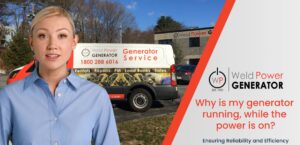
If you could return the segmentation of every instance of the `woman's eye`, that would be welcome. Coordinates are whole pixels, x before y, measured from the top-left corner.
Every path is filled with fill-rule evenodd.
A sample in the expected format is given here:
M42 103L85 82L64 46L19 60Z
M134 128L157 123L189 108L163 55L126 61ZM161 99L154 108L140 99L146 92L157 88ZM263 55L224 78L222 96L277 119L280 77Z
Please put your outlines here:
M60 39L65 38L67 38L67 35L65 34L59 34L59 36L58 36Z
M43 39L47 38L46 37L46 35L44 34L38 34L38 38Z

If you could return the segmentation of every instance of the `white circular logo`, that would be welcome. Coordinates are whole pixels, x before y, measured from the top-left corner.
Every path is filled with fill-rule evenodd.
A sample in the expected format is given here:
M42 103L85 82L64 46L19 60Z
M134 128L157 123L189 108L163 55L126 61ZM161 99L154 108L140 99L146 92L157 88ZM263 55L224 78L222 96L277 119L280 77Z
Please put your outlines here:
M89 50L85 48L86 49L83 49L81 53L82 55L82 56L86 57L89 56L90 52Z

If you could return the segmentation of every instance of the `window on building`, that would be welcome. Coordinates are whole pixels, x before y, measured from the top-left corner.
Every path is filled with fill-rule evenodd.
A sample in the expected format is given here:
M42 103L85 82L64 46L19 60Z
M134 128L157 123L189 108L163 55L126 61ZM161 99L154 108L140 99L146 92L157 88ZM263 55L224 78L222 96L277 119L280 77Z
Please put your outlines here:
M172 43L172 39L162 39L164 40L159 40L158 43L161 44L171 44Z
M200 38L198 37L193 37L189 38L189 47L200 47Z

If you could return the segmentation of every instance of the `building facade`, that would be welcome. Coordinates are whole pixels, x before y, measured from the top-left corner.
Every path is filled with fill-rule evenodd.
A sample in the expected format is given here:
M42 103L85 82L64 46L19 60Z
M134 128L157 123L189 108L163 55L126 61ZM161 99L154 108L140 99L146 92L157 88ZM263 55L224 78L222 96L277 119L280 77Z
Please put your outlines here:
M181 49L183 57L181 64L196 64L198 63L200 59L205 46L206 46L208 39L212 33L213 27L205 27L207 28L190 29L175 31L163 32L155 33L154 36L155 43L160 44L170 44L174 43Z

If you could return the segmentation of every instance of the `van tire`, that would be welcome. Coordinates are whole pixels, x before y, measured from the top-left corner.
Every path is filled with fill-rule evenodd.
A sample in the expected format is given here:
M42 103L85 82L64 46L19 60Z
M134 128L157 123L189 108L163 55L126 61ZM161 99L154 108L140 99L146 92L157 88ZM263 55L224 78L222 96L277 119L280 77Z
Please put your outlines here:
M150 93L147 90L139 88L138 89L134 89L130 95L129 98L129 104L131 108L132 109L137 112L144 112L148 110L152 105L152 97Z

